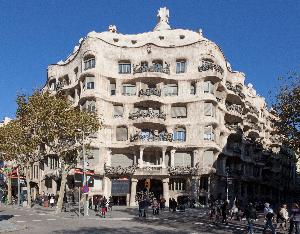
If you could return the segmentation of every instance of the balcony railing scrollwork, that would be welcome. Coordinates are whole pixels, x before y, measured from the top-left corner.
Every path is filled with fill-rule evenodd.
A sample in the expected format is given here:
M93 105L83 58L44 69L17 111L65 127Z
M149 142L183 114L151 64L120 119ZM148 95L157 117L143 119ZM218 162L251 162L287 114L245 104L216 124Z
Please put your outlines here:
M161 132L160 133L156 130L154 131L145 132L141 131L135 134L134 134L130 137L130 141L132 142L141 141L156 142L163 141L167 141L172 142L173 138L173 133Z
M198 71L201 72L210 70L215 71L221 74L221 76L224 72L223 68L221 66L214 63L206 60L202 60L202 65L198 67Z
M155 112L152 108L148 108L148 110L138 110L135 112L129 114L129 119L133 119L132 120L140 118L157 118L161 119L166 120L166 114L162 113L164 112L159 113Z
M237 112L238 114L243 115L243 108L242 106L237 104L232 104L227 102L225 103L226 109L230 112Z
M245 98L245 96L242 92L242 87L239 85L233 86L230 82L226 82L226 85L227 89L232 91L236 94L243 99Z
M176 166L174 167L168 167L168 171L170 175L196 175L198 173L198 169L197 167L183 166Z
M139 73L150 72L157 72L161 73L170 74L170 66L169 64L165 62L165 67L164 67L161 65L154 64L150 66L140 65L133 65L133 74Z
M134 174L137 168L138 167L134 165L134 166L123 167L119 166L115 167L111 166L105 166L104 171L105 169L105 174L108 175L129 175Z
M161 90L156 88L150 88L148 89L144 89L146 90L142 89L140 90L138 95L139 97L142 96L156 96L160 97L161 95Z
M71 83L71 82L64 80L62 81L60 81L56 83L54 89L55 87L55 91L58 91L62 89L66 86L70 85Z

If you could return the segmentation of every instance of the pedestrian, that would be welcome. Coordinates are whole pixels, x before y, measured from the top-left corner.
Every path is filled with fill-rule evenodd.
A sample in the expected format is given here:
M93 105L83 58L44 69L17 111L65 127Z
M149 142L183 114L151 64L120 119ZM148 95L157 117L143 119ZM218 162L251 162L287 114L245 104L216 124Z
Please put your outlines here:
M100 204L101 208L101 213L102 217L106 218L105 217L105 215L107 211L107 209L106 205L107 201L105 197L105 195L102 199Z
M98 211L99 197L97 196L95 196L93 200L94 207L94 211L97 212Z
M162 198L160 204L161 211L162 210L166 209L165 208L166 199L164 198Z
M170 198L169 201L169 211L173 210L173 199Z
M221 207L222 219L222 223L225 223L227 225L228 223L227 218L228 206L228 202L229 201L225 200Z
M89 198L89 209L92 209L92 198Z
M256 209L253 204L253 203L250 202L246 208L244 212L243 216L246 217L247 223L248 232L249 234L253 234L254 233L253 230L254 221L257 220L257 216Z
M287 223L289 218L289 214L287 210L287 206L288 205L284 204L279 208L277 215L277 225L278 223L277 227L280 228L282 228L285 232L287 229Z
M54 207L55 199L54 201L54 196L51 196L50 199L50 205L52 209Z
M153 215L158 215L159 213L159 204L156 198L154 198L152 206L153 211Z
M110 211L112 211L113 203L114 205L113 198L111 195L109 198L109 206L108 207Z
M271 208L269 203L265 203L264 213L266 221L263 231L263 233L265 233L267 229L271 229L272 233L273 234L275 234L275 229L273 225L272 221L274 217L274 213L272 208Z
M293 203L292 206L290 219L290 223L289 234L293 234L292 233L295 226L295 234L300 234L300 212L299 205L297 203Z
M172 199L172 204L173 202L172 209L173 207L173 212L176 212L177 204L176 200L173 198Z

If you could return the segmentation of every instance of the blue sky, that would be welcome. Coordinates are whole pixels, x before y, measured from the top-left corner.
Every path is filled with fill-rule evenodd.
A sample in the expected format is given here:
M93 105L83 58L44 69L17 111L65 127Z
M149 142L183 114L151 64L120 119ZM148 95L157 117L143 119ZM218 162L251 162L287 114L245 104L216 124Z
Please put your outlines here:
M116 24L120 33L129 34L151 31L156 24L156 15L159 7L167 6L170 10L170 23L172 28L183 28L195 30L202 28L205 37L215 42L221 47L233 69L246 73L246 83L252 83L260 95L265 96L270 104L271 98L268 91L274 91L278 77L300 66L300 1L258 0L239 1L227 0L208 1L176 0L169 1L141 0L115 0L105 1L95 0L75 1L67 0L63 1L55 0L44 1L32 0L0 0L0 120L6 116L13 117L16 109L15 99L17 94L24 93L30 94L32 90L43 86L46 80L46 70L48 65L66 58L81 37L86 36L89 31L106 31L109 24Z

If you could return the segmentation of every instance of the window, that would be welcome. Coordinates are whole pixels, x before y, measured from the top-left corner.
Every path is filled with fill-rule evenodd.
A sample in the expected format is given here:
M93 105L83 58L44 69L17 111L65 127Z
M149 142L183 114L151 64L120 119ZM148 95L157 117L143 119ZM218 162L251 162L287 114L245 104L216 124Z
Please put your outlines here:
M209 93L214 94L214 83L213 85L212 81L205 81L204 84L204 93Z
M183 179L175 178L177 179L170 179L169 186L169 190L176 191L184 191L186 186L186 181Z
M56 88L56 80L54 79L49 81L49 85L48 85L50 89L50 90L54 91Z
M173 133L173 141L177 141L184 142L186 139L186 132L184 128L176 128Z
M190 92L190 94L195 95L196 93L196 87L195 83L191 83Z
M88 57L84 59L84 70L89 70L87 69L95 68L95 57Z
M117 95L116 94L116 83L111 82L110 85L110 92L111 96Z
M85 80L84 89L94 89L94 77L86 77Z
M176 71L177 75L179 73L185 73L186 71L186 61L184 60L180 60L182 61L177 61L176 64Z
M171 107L171 114L172 118L186 118L187 116L187 111L185 106L175 106Z
M205 126L204 133L204 140L207 140L214 141L214 131L212 126L207 126L206 128Z
M211 103L204 103L204 114L205 116L209 116L214 117L215 115L215 106Z
M117 127L116 132L116 140L119 141L127 141L128 137L128 131L126 127Z
M148 66L148 62L146 61L142 61L141 63L141 67L147 68Z
M123 84L123 95L129 96L133 96L136 95L136 86L131 84Z
M130 74L131 72L131 64L129 63L119 63L119 74Z
M178 85L176 84L167 84L166 86L165 84L164 90L165 96L177 96L178 94Z
M53 156L49 157L48 158L48 165L50 165L50 169L54 169L58 168L58 158L57 158Z
M113 116L114 118L123 117L123 114L124 110L123 105L114 105L114 111Z
M158 61L153 61L154 68L155 72L159 72L162 71L163 67L163 62L160 60L156 60Z
M38 165L34 165L33 168L33 177L34 179L38 179L38 174L39 170Z
M82 111L92 112L96 112L96 102L93 100L88 100L84 102L82 106Z
M201 176L200 181L200 190L208 191L208 177L206 176Z

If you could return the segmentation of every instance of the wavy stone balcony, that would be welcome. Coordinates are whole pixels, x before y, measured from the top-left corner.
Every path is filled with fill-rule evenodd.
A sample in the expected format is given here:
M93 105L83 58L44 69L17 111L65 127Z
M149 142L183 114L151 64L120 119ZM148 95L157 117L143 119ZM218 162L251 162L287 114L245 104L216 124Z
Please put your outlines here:
M132 135L130 138L130 142L167 142L165 141L172 142L173 140L173 133L161 132L160 133L156 130L153 131L149 132L143 132L141 131L137 133Z
M151 66L139 65L133 65L133 74L142 73L147 73L145 72L154 73L159 73L170 74L170 65L166 63L165 62L165 67L156 65L155 64Z
M201 72L210 71L208 70L214 71L221 74L222 76L224 72L224 71L222 67L221 66L209 61L203 60L202 61L202 65L198 67L198 71Z
M169 167L167 168L170 175L197 175L199 170L198 169L197 167L183 166L176 166L174 167Z
M161 90L156 88L151 88L147 89L141 89L138 94L139 97L146 96L150 97L151 96L155 96L160 97L161 95Z
M255 121L257 121L259 117L259 110L258 112L257 108L253 107L249 102L244 103L246 104L246 108L247 108L249 112L246 114L250 114L250 115L255 117L255 119L254 117Z
M161 119L166 120L166 114L162 113L164 112L159 113L155 112L152 108L148 108L148 110L139 110L135 112L130 113L129 115L129 119L133 120L141 118L157 119Z
M226 88L234 93L238 96L243 99L245 98L245 96L242 92L242 87L238 85L234 86L229 82L226 82Z
M56 83L54 88L56 92L57 92L65 88L70 88L68 87L72 84L71 83L70 81L62 80L64 81L60 81Z
M130 175L134 174L137 168L137 166L135 165L133 166L123 167L119 166L115 167L109 166L105 166L104 171L105 169L105 174L108 175Z

